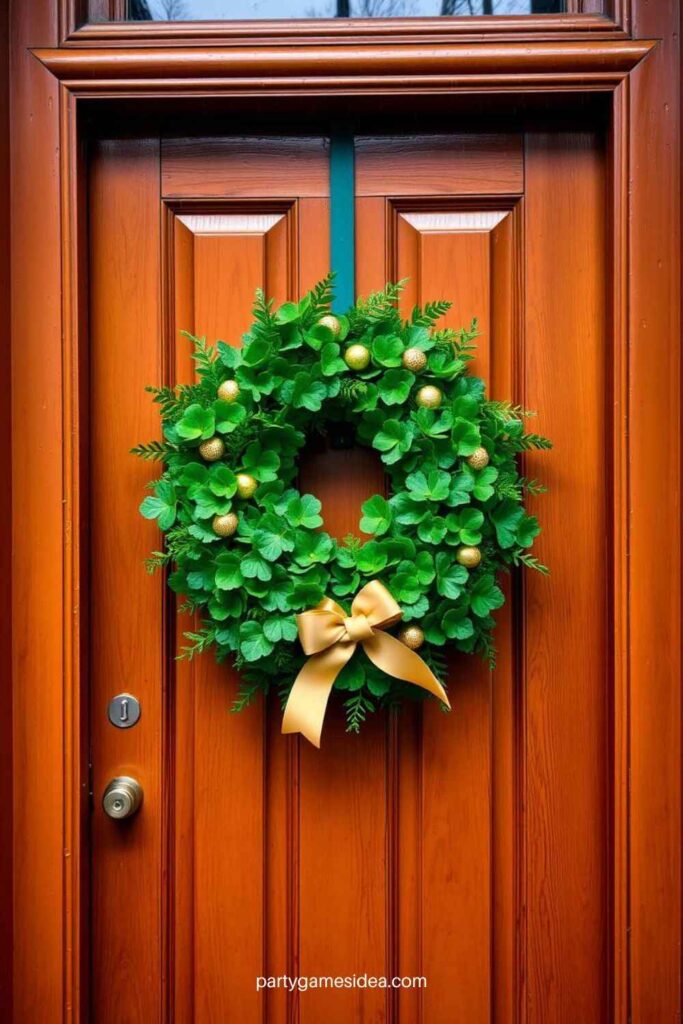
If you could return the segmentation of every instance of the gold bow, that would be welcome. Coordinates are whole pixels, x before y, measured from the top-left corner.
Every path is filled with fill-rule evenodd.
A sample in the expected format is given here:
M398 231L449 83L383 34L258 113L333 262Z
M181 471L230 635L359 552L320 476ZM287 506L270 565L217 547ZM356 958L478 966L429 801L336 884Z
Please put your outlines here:
M381 632L401 619L402 611L390 592L377 580L372 580L358 592L352 603L350 616L333 600L325 597L317 607L297 615L299 636L304 652L310 657L298 674L288 698L283 717L282 732L286 734L300 732L315 746L320 747L320 737L328 699L336 677L360 643L370 660L387 674L422 687L435 695L450 708L444 688L421 658L392 635Z

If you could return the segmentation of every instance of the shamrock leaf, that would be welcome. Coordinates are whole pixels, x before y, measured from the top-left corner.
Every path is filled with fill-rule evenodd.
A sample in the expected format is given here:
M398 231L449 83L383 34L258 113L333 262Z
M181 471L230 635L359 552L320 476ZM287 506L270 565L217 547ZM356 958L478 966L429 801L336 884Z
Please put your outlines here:
M455 562L447 552L439 552L436 557L437 592L443 597L453 600L459 597L468 578L467 569Z
M435 579L435 573L434 560L431 553L423 550L416 555L414 562L414 571L419 582L423 585L428 585Z
M401 365L401 357L404 350L404 345L400 338L394 335L380 335L373 340L371 352L375 363L385 367L397 367Z
M156 483L154 496L147 496L140 505L140 512L147 520L157 519L159 528L163 531L167 531L175 523L177 511L177 502L175 488L171 482L161 479Z
M234 473L228 467L223 464L218 464L211 467L209 474L208 488L214 495L224 497L232 497L236 492L236 478Z
M439 470L432 470L426 475L421 471L407 475L406 486L415 500L440 502L446 498L449 492L450 477L446 472Z
M504 596L502 590L496 585L494 575L489 572L476 576L469 593L470 606L473 612L477 617L486 618L491 611L501 607L504 603Z
M215 417L215 430L220 433L227 434L231 433L246 417L246 411L243 405L235 402L231 403L219 400L214 402L213 406Z
M192 499L195 496L197 489L207 483L209 470L205 465L194 462L184 465L181 470L178 477L178 481L181 486L186 488L188 497Z
M387 561L387 554L381 542L372 540L365 543L358 551L356 557L356 564L359 571L365 574L373 575L381 571L386 567Z
M241 360L241 354L243 350L227 344L223 341L218 341L217 348L221 363L230 370L236 369Z
M360 530L365 533L379 536L387 532L391 524L392 516L391 508L387 500L379 495L375 495L362 504L362 517L360 523Z
M193 403L186 408L181 418L175 426L177 432L180 438L187 440L208 439L215 433L215 418L213 408L206 409L200 403Z
M489 513L494 525L498 542L502 548L511 548L516 542L517 529L526 515L523 509L513 498L506 498Z
M456 513L450 513L446 518L446 525L448 533L448 544L478 545L482 539L481 528L484 522L484 515L481 510L468 507Z
M395 405L402 404L407 400L414 382L414 376L410 371L401 369L390 369L380 379L378 385L379 394L386 405Z
M226 513L230 510L231 504L230 500L224 497L220 497L214 494L210 487L205 486L197 489L195 493L195 516L200 519L209 519L216 515L221 515Z
M231 591L239 588L242 584L242 575L240 569L240 556L235 552L229 551L219 552L216 558L215 584L218 589L227 591Z
M455 356L454 351L450 348L440 348L431 352L428 358L428 364L430 372L434 375L445 379L449 379L453 377L463 369L463 361Z
M251 337L248 343L242 350L242 366L253 369L271 362L273 352L271 343L264 338L256 337Z
M273 567L273 574L266 593L261 603L266 611L276 611L285 612L291 609L291 599L293 591L293 583L285 569L277 565Z
M351 658L342 669L335 680L335 688L343 690L353 691L357 691L361 689L365 682L365 668L362 660L358 654Z
M426 352L432 349L435 343L432 335L429 329L423 326L412 325L403 333L403 339L407 348L417 348L422 351Z
M320 356L321 368L323 376L334 376L339 373L347 371L348 369L347 365L340 355L341 350L340 345L334 342L328 342L322 346Z
M322 525L324 519L320 516L321 502L311 494L300 495L294 491L289 491L286 496L287 500L279 503L275 508L278 513L285 516L292 527L302 526L309 529L314 529Z
M255 479L261 482L273 481L277 479L277 471L280 465L279 455L272 451L264 451L260 443L256 441L251 443L244 452L242 463L243 468L246 473L253 475Z
M389 580L388 588L393 597L401 604L412 604L418 601L421 595L421 591L420 586L409 564L406 569L402 569L399 565L399 571L392 575Z
M244 608L244 596L241 592L237 591L226 592L219 590L212 597L209 602L208 607L209 612L214 619L220 622L241 616Z
M293 380L285 380L280 389L280 397L283 402L290 405L294 408L304 408L314 412L321 410L322 402L328 393L325 384L314 377L310 372L300 371L295 375Z
M429 515L429 510L422 501L409 495L404 492L399 492L391 498L389 503L394 512L395 516L397 522L403 525L410 525L419 523Z
M418 524L417 530L418 536L423 542L431 544L439 544L444 538L446 534L446 522L444 518L434 514Z
M475 424L461 417L456 417L454 421L451 433L452 443L459 456L468 456L472 454L481 443L481 439L479 429Z
M276 312L275 317L277 324L288 324L300 318L301 311L298 303L292 302L285 302Z
M442 630L449 639L465 640L474 634L474 626L471 620L468 616L466 607L456 607L447 611L442 620Z
M525 515L518 525L516 533L516 543L522 547L528 547L532 545L534 539L540 532L540 526L536 517Z
M474 486L474 475L470 472L461 472L452 477L448 497L447 504L453 507L470 502L470 495Z
M278 374L273 372L272 366L260 369L244 366L240 366L237 371L236 378L241 388L252 395L254 401L258 402L262 395L270 395L282 383L282 379Z
M329 535L325 533L314 533L297 530L295 534L294 559L300 565L305 567L327 562L333 551L334 543Z
M240 651L246 661L253 662L266 657L272 653L274 646L265 634L262 623L252 620L241 623L239 629Z
M422 628L426 639L428 643L438 646L444 645L446 641L446 637L441 625L441 615L437 612L432 612L426 615L422 622Z
M453 416L450 410L447 409L439 412L426 408L419 408L415 416L415 421L422 433L429 437L437 437L446 434L451 428L453 424Z
M272 570L270 565L262 556L259 552L253 550L243 556L240 565L241 572L245 579L257 579L265 582L270 580L272 576Z
M266 619L263 624L263 632L267 639L273 643L277 643L283 640L288 641L292 641L296 639L298 632L296 622L293 616L272 616Z
M409 451L414 435L414 428L412 423L403 423L395 419L385 421L382 428L375 436L372 442L373 447L383 453L381 460L387 464L392 464L400 460L401 456Z
M489 466L479 471L474 471L467 467L467 471L471 474L474 481L472 491L473 496L481 501L486 501L494 494L493 482L498 478L498 471L495 467Z
M284 551L292 551L294 547L294 536L287 522L273 513L268 513L260 520L260 526L254 531L253 542L255 548L267 561L276 561Z

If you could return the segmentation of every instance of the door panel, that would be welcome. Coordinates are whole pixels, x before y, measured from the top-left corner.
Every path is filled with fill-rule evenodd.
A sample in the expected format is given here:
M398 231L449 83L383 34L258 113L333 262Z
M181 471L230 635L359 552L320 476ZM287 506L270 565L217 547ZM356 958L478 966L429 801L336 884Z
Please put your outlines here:
M230 715L239 682L229 666L216 666L211 655L177 663L173 656L191 622L176 616L162 579L143 575L142 560L159 543L156 529L136 514L150 467L128 456L129 447L159 430L143 385L165 379L191 380L192 366L180 328L239 344L257 285L280 300L294 297L326 273L328 258L327 140L321 139L213 139L99 143L93 154L91 178L92 511L92 753L96 796L122 768L142 779L146 800L140 816L121 829L94 808L93 1009L97 1021L216 1021L385 1022L444 1024L515 1020L524 1008L530 1022L606 1021L609 615L606 512L610 499L605 440L610 434L605 325L604 152L594 135L531 133L357 140L357 289L364 294L391 278L408 277L403 308L445 295L456 299L447 321L457 326L478 315L481 331L475 367L498 398L512 397L541 410L541 429L556 440L555 454L526 458L525 475L543 478L552 489L539 508L544 524L539 555L552 566L552 578L513 578L499 623L497 668L455 656L448 672L454 712L446 717L431 703L394 717L375 715L358 737L346 735L339 703L331 702L321 751L281 734L278 699ZM381 466L371 452L310 449L301 461L301 485L321 496L327 529L339 537L357 530L361 502L386 486ZM427 990L350 989L255 993L256 975L426 975ZM101 712L112 694L125 688L141 696L144 716L134 730L113 730ZM133 871L133 911L120 900L120 879ZM122 988L115 964L122 963L128 987Z

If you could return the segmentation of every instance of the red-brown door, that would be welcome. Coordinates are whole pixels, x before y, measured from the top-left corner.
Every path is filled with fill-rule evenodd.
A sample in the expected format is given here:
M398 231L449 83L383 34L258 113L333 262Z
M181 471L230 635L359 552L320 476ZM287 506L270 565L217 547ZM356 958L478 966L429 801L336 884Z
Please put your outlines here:
M101 1024L155 1021L452 1024L514 1021L523 1006L529 1023L594 1024L609 1019L609 659L607 515L610 481L605 469L609 400L606 306L606 154L600 133L519 133L356 138L357 288L361 294L406 276L405 305L445 296L455 300L448 320L457 326L478 315L482 331L476 364L494 394L539 410L539 426L556 444L553 454L528 457L524 472L549 486L537 509L544 525L538 555L553 568L549 580L530 574L508 581L508 604L499 616L497 669L464 657L452 658L449 685L454 713L444 716L432 703L393 717L377 713L358 736L347 735L334 697L319 750L281 734L278 700L230 714L238 683L234 671L206 656L174 661L188 619L179 622L162 578L145 575L144 558L160 542L156 529L137 514L150 467L130 456L129 448L158 432L158 416L143 387L192 374L183 329L238 344L257 285L280 301L297 296L328 271L328 144L324 137L103 140L92 148L90 180L90 692L92 779L92 1019ZM338 537L357 529L361 501L384 487L382 468L369 451L356 450L318 454L301 465L302 482L322 498L326 527ZM361 975L425 977L424 989L255 990L257 975L297 977ZM108 820L99 803L107 781L120 773L138 777L146 794L141 812L128 823ZM133 729L117 730L106 720L107 701L120 690L139 697L143 716Z

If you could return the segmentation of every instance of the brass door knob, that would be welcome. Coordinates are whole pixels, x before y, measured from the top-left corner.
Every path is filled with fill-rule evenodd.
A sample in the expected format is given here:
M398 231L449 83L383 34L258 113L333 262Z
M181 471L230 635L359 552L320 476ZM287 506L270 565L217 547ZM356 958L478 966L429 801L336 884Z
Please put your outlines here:
M102 802L103 808L106 814L113 819L123 819L131 817L137 812L143 801L143 791L139 782L134 778L123 776L112 779L108 784L104 792Z

